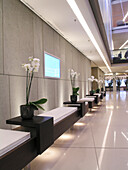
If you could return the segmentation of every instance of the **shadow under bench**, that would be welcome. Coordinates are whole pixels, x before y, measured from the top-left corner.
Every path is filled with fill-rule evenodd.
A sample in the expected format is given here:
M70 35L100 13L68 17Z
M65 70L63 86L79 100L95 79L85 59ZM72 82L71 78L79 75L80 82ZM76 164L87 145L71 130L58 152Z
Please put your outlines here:
M31 137L28 140L17 146L13 149L0 157L0 170L9 170L9 168L15 170L19 170L23 168L28 164L37 156L42 153L53 144L55 140L71 127L76 122L82 117L84 116L82 113L83 108L81 107L73 107L70 109L71 107L61 107L63 108L59 108L53 109L53 113L59 112L59 111L64 113L61 115L65 115L65 110L69 109L72 110L72 112L68 115L64 117L60 118L58 122L55 122L54 117L48 116L46 116L46 113L49 115L50 111L45 113L44 112L44 117L43 114L37 115L39 116L34 116L33 119L29 120L23 120L20 116L18 117L13 118L6 121L7 124L19 125L21 126L14 130L21 131L30 132Z

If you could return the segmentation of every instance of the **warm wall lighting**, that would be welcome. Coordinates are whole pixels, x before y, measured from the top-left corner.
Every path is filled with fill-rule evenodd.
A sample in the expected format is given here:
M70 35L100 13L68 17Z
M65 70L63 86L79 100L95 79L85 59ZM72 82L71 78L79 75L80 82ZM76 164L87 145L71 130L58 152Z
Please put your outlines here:
M97 109L100 107L95 106L92 108Z
M106 106L106 109L114 109L114 106L112 105L108 106Z
M86 113L85 117L86 115L86 117L90 117L94 115L90 113Z
M64 134L62 135L57 139L62 140L66 140L64 141L69 140L70 140L74 138L74 136L70 134Z
M92 33L83 16L76 3L75 0L66 0L71 8L78 19L84 30L86 32L90 39L93 44L97 50L104 62L110 72L112 72L103 54L99 46Z
M62 154L60 150L57 148L51 147L47 149L47 150L37 157L38 161L42 161L40 162L45 161L43 162L48 161L50 161L48 162L54 161L59 158Z
M100 102L99 101L98 106L101 106L103 104Z
M122 49L128 42L128 40L126 40L126 42L118 49Z
M127 12L123 19L123 23L125 21L128 16L128 12Z
M73 125L75 126L85 126L87 124L80 122L78 122Z
M92 108L91 111L96 112L97 110L98 109Z

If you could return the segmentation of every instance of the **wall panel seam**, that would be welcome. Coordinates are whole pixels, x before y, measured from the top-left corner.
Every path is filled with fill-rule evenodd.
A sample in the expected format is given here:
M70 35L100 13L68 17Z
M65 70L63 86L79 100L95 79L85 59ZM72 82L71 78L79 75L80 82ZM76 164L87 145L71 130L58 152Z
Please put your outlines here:
M8 76L8 80L9 84L8 82L9 85L8 89L9 87L9 107L10 115L9 113L11 119L11 92L10 88L11 90L10 83L10 76Z
M4 4L3 0L2 1L2 50L3 64L3 75L4 73Z

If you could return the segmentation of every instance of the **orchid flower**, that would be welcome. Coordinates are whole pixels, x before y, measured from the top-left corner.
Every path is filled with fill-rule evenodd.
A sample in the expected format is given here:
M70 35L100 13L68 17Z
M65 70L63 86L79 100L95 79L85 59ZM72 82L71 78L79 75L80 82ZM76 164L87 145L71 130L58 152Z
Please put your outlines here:
M91 79L94 80L94 76L91 76Z
M25 70L26 71L30 69L30 64L22 64L22 66Z
M81 74L76 72L72 69L69 69L70 74L70 78L71 82L72 90L73 95L78 95L78 93L77 93L79 89L79 87L75 88L75 84L76 78L79 78L77 77Z
M87 79L90 81L91 81L91 90L93 90L92 83L94 81L95 81L97 80L93 77L95 76L90 76L92 77Z
M33 56L30 56L28 59L30 63L26 64L22 64L22 66L25 70L26 72L27 70L26 83L26 105L33 105L37 107L35 108L39 108L43 110L45 110L39 105L41 104L43 104L48 100L43 98L37 101L31 102L29 102L30 91L31 87L34 74L34 72L38 72L39 70L40 63L40 59L36 58L33 58Z
M98 79L94 79L94 82L95 80L98 84Z

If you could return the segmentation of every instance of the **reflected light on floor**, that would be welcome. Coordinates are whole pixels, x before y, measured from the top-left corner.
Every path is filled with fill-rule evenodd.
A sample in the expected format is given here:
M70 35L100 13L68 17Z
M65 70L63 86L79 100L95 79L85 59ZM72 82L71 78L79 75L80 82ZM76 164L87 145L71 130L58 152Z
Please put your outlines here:
M125 135L128 135L123 132L121 132L121 133L128 142L128 137Z
M95 106L92 108L98 109L100 107Z
M59 140L64 140L65 141L70 140L74 138L74 136L70 134L65 134L61 135L58 139Z
M75 126L85 126L87 124L80 122L78 122L73 125Z
M114 106L112 105L108 106L106 106L106 109L114 109Z
M91 111L97 111L97 109L93 108L92 107Z
M122 101L125 101L126 99L126 92L120 92L120 97Z
M90 117L94 115L90 113L88 113L84 116L89 117L90 115Z
M103 148L105 147L108 134L110 125L111 124L112 114L113 116L113 111L111 111L111 114L110 114L108 122L105 133L103 140L102 147ZM104 153L104 151L106 150L102 149L100 153L99 160L99 166L101 169L101 164L103 159ZM98 168L96 169L98 170Z
M38 160L43 161L48 161L55 160L55 159L60 157L61 155L61 151L60 153L59 148L51 148L53 147L49 148L42 154L38 156Z
M116 140L116 131L114 131L114 146L115 148Z

